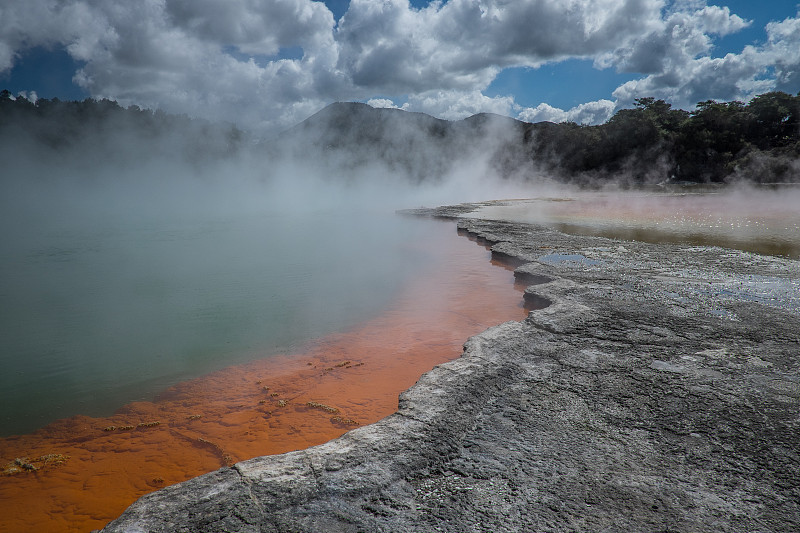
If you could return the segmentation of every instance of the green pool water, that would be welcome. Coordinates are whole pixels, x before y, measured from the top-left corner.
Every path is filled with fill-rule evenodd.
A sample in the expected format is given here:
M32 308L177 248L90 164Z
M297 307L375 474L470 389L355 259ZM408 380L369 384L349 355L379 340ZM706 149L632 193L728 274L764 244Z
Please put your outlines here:
M107 415L127 402L148 399L169 385L230 365L296 349L310 339L352 325L379 311L430 258L414 242L433 231L445 230L432 222L397 216L391 211L355 212L351 209L321 209L291 215L288 211L204 216L197 212L171 217L124 217L100 213L52 221L45 212L35 214L48 220L45 225L24 219L17 228L6 228L0 254L0 436L28 432L55 420L76 414Z

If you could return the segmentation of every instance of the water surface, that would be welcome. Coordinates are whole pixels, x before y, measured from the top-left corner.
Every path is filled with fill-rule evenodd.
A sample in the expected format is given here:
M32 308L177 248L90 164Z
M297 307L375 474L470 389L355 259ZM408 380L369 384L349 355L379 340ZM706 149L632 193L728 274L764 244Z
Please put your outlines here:
M330 440L355 427L377 421L397 410L398 395L434 366L459 356L465 339L501 322L523 319L527 311L522 304L522 286L515 286L512 270L494 265L489 251L457 235L453 224L429 220L411 220L409 228L424 228L424 237L402 247L401 256L423 260L409 269L418 273L389 298L383 293L374 293L382 308L359 323L308 342L296 353L269 356L232 366L169 387L150 400L129 403L107 417L75 416L57 421L29 434L0 439L0 532L49 531L89 531L103 526L140 496L157 489L248 458L304 448ZM21 467L15 457L36 467L36 472ZM337 314L337 306L331 305L326 312Z
M131 401L148 399L169 385L230 365L294 349L305 341L353 325L383 308L405 281L431 258L411 244L425 232L421 221L396 216L391 212L363 212L322 210L293 215L289 213L214 216L148 217L136 218L97 214L51 223L22 225L0 243L0 365L0 436L30 431L62 417L78 414L102 416Z

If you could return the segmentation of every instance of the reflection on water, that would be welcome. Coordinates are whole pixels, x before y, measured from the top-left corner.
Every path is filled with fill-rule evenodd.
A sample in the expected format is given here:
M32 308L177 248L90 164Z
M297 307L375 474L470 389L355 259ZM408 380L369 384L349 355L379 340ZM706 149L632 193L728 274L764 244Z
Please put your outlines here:
M597 193L582 192L559 198L541 198L515 201L510 205L497 205L484 208L472 215L514 220L551 226L566 233L598 236L655 243L682 243L733 248L769 255L800 258L800 191L796 187L776 190L740 190L694 193L611 192Z

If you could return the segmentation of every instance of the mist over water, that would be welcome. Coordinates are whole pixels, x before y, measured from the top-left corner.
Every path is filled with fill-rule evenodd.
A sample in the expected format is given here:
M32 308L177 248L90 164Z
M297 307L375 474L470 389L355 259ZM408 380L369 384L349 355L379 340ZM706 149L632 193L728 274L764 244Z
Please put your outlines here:
M109 127L103 132L90 132L61 148L50 148L29 137L10 139L0 146L0 155L7 163L0 181L0 365L0 436L31 431L61 417L78 414L107 415L127 402L151 398L166 386L230 365L291 350L308 340L352 325L379 311L430 259L412 244L426 235L426 222L395 216L394 209L502 197L518 186L493 179L479 153L447 165L450 172L422 186L388 161L374 161L366 147L354 167L346 156L304 152L303 138L270 153L259 145L234 151L219 149L212 157L187 148L191 143L173 132L152 136L148 131ZM435 149L420 145L410 156L421 161L439 157Z
M148 398L170 384L226 366L292 349L308 339L352 325L380 309L426 260L407 244L422 236L417 222L391 215L318 212L294 216L260 215L130 221L101 218L34 233L1 250L0 293L4 302L0 316L3 373L0 378L0 433L5 434L28 431L60 417L79 413L93 415L107 414L128 401Z
M730 203L701 200L702 196L639 195L615 191L586 196L541 176L518 176L519 180L498 178L490 156L503 136L489 122L480 151L470 144L427 145L419 141L406 151L403 142L376 158L372 144L352 151L326 151L330 136L313 150L296 137L271 152L259 146L207 157L187 149L188 142L174 134L151 141L141 131L92 135L65 150L46 150L32 141L11 139L0 146L0 157L7 162L0 180L0 364L0 436L30 431L58 418L77 414L106 415L129 401L151 398L169 385L227 366L291 350L308 340L352 325L379 311L412 277L421 275L431 258L412 245L429 232L429 222L394 216L394 209L506 198L539 198L519 209L518 220L550 224L565 230L647 240L647 234L674 236L698 227L726 226L722 232L700 231L714 243L751 231L750 239L797 242L797 194L739 192ZM734 231L728 227L732 213L749 213ZM434 164L435 179L418 180ZM783 231L770 221L791 218Z

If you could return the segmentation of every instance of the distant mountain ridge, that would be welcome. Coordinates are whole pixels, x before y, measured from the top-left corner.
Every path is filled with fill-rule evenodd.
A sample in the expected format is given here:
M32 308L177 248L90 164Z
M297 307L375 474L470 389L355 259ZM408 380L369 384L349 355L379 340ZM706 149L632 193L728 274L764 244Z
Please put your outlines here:
M529 181L543 177L585 185L612 182L635 184L679 181L700 183L745 180L764 183L800 182L800 97L774 91L757 96L747 103L703 101L691 112L671 108L669 103L651 98L638 98L633 109L620 109L606 124L594 126L549 122L529 123L485 112L452 122L421 113L373 107L362 103L333 103L271 140L254 144L251 136L233 127L133 107L125 109L110 101L61 102L57 100L30 102L4 91L0 93L0 133L7 138L24 138L46 150L91 150L98 146L107 151L131 152L133 160L145 153L177 148L189 159L231 158L247 151L277 162L288 158L304 164L314 163L339 180L358 171L387 170L413 183L434 182L464 166L502 178Z
M777 182L800 182L800 97L780 92L771 92L754 97L749 103L701 101L693 112L672 108L670 104L653 98L637 98L634 109L621 109L605 124L594 126L550 122L528 123L504 116L482 113L457 121L449 121L396 109L375 109L365 104L351 103L332 104L288 131L286 139L296 139L305 136L309 145L328 153L346 153L354 157L351 162L365 162L357 154L365 154L411 172L417 180L432 179L456 160L462 160L482 151L489 170L501 177L526 180L544 174L561 180L584 184L613 181L634 184L676 181L703 183L742 180L766 183ZM435 151L444 161L431 161L426 149Z
M526 140L537 126L499 115L482 113L457 121L444 120L422 113L410 112L398 109L374 108L366 104L337 102L330 105L283 133L273 148L278 148L283 152L294 151L296 156L307 156L312 149L315 156L333 161L345 168L354 168L380 162L392 170L406 173L413 182L435 181L443 175L458 161L474 158L480 158L489 161L491 165L502 165L503 158L511 154L514 159L524 156L523 148ZM514 170L509 166L503 174L510 175Z
M422 113L389 108L374 108L366 104L351 102L337 102L329 105L287 131L290 136L297 134L314 136L312 132L323 132L317 143L324 139L335 145L344 144L348 141L376 141L391 142L393 136L411 134L426 136L432 138L442 138L453 135L485 134L487 128L505 128L511 130L516 129L521 133L536 126L505 116L489 113L480 113L458 121L452 121L441 119Z

